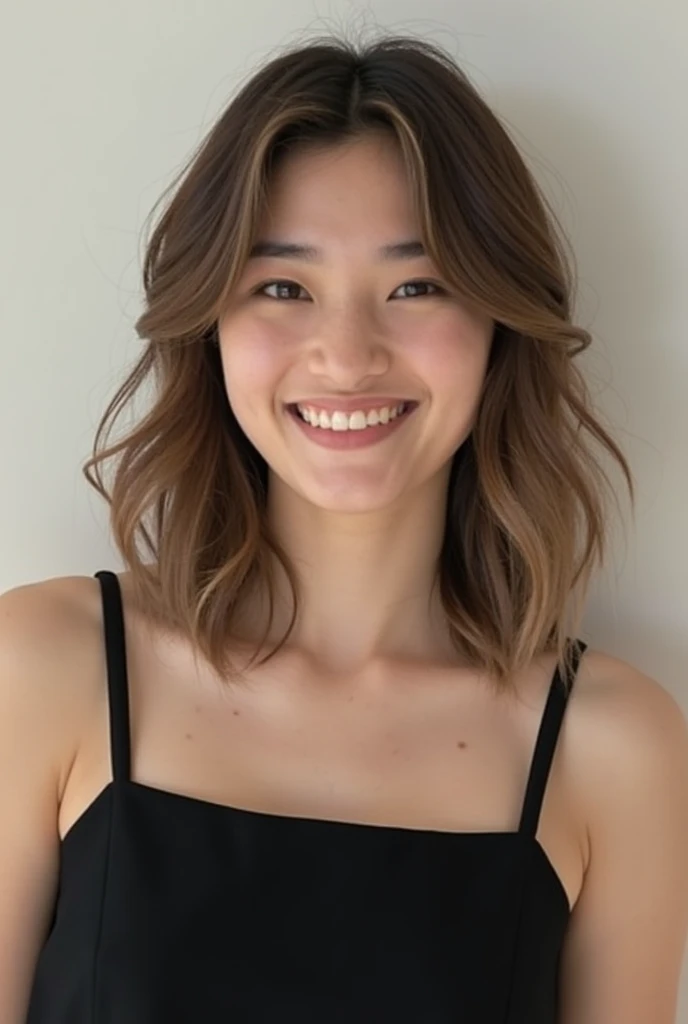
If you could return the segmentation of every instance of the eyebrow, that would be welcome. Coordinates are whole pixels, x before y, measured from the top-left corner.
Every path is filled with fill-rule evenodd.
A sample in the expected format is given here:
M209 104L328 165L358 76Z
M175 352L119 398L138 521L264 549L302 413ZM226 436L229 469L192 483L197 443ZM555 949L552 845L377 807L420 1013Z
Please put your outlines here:
M276 258L299 259L313 263L322 261L323 251L314 246L297 243L288 243L269 240L261 240L254 244L249 253L248 259L263 258ZM422 242L418 240L408 240L382 246L376 252L377 258L381 261L404 260L415 259L426 255L426 251Z

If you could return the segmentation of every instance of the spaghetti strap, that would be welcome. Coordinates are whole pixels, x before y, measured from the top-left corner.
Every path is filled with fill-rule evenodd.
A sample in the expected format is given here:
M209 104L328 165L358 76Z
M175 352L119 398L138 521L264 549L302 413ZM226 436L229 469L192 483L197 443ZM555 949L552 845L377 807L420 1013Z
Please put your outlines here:
M126 659L125 631L120 584L116 574L109 570L101 570L94 574L100 583L103 607L103 616L109 708L112 773L114 783L128 781L130 776L130 736L128 683Z
M532 836L536 836L544 794L563 717L569 696L581 658L588 645L580 639L568 640L571 653L571 664L566 677L565 686L560 667L556 668L551 683L536 742L524 800L519 831Z

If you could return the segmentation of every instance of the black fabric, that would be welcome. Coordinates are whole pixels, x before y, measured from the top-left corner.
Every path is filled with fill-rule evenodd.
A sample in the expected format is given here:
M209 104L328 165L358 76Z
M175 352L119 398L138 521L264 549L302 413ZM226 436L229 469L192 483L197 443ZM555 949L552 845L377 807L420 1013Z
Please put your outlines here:
M59 891L53 925L38 959L26 1024L459 1024L556 1024L560 952L570 913L565 890L536 835L543 795L570 687L586 644L574 640L575 667L566 682L554 672L535 748L518 832L452 833L291 817L229 807L160 790L131 780L128 689L121 595L115 573L96 572L102 591L109 694L113 778L68 832L62 843Z

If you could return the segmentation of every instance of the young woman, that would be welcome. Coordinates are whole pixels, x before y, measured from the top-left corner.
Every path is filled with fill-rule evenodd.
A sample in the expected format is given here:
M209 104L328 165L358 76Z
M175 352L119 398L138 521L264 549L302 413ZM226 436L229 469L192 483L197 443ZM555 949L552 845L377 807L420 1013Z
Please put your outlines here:
M608 482L590 442L618 465L633 497L632 475L622 453L596 416L575 358L592 340L572 319L573 283L556 222L505 129L447 54L422 41L384 36L363 47L327 38L278 54L242 87L185 170L149 242L145 265L146 309L136 325L146 350L104 414L85 475L110 504L113 534L128 571L47 580L8 591L0 601L0 1020L5 1024L611 1024L673 1024L688 921L688 737L681 708L659 682L577 638L587 585L606 548ZM150 376L152 406L126 435L107 447L109 427ZM107 486L100 466L113 458L116 473Z

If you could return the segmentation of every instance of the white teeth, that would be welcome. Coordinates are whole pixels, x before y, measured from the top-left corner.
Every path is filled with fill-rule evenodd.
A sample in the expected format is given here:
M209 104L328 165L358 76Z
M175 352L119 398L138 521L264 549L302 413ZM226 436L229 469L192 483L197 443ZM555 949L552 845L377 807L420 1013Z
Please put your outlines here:
M367 414L361 410L356 411L350 415L341 411L335 411L331 415L324 410L316 410L310 407L297 405L297 410L301 418L313 426L336 431L359 430L379 424L385 424L392 420L403 411L406 403L402 402L396 407L387 407L377 410L370 410Z

